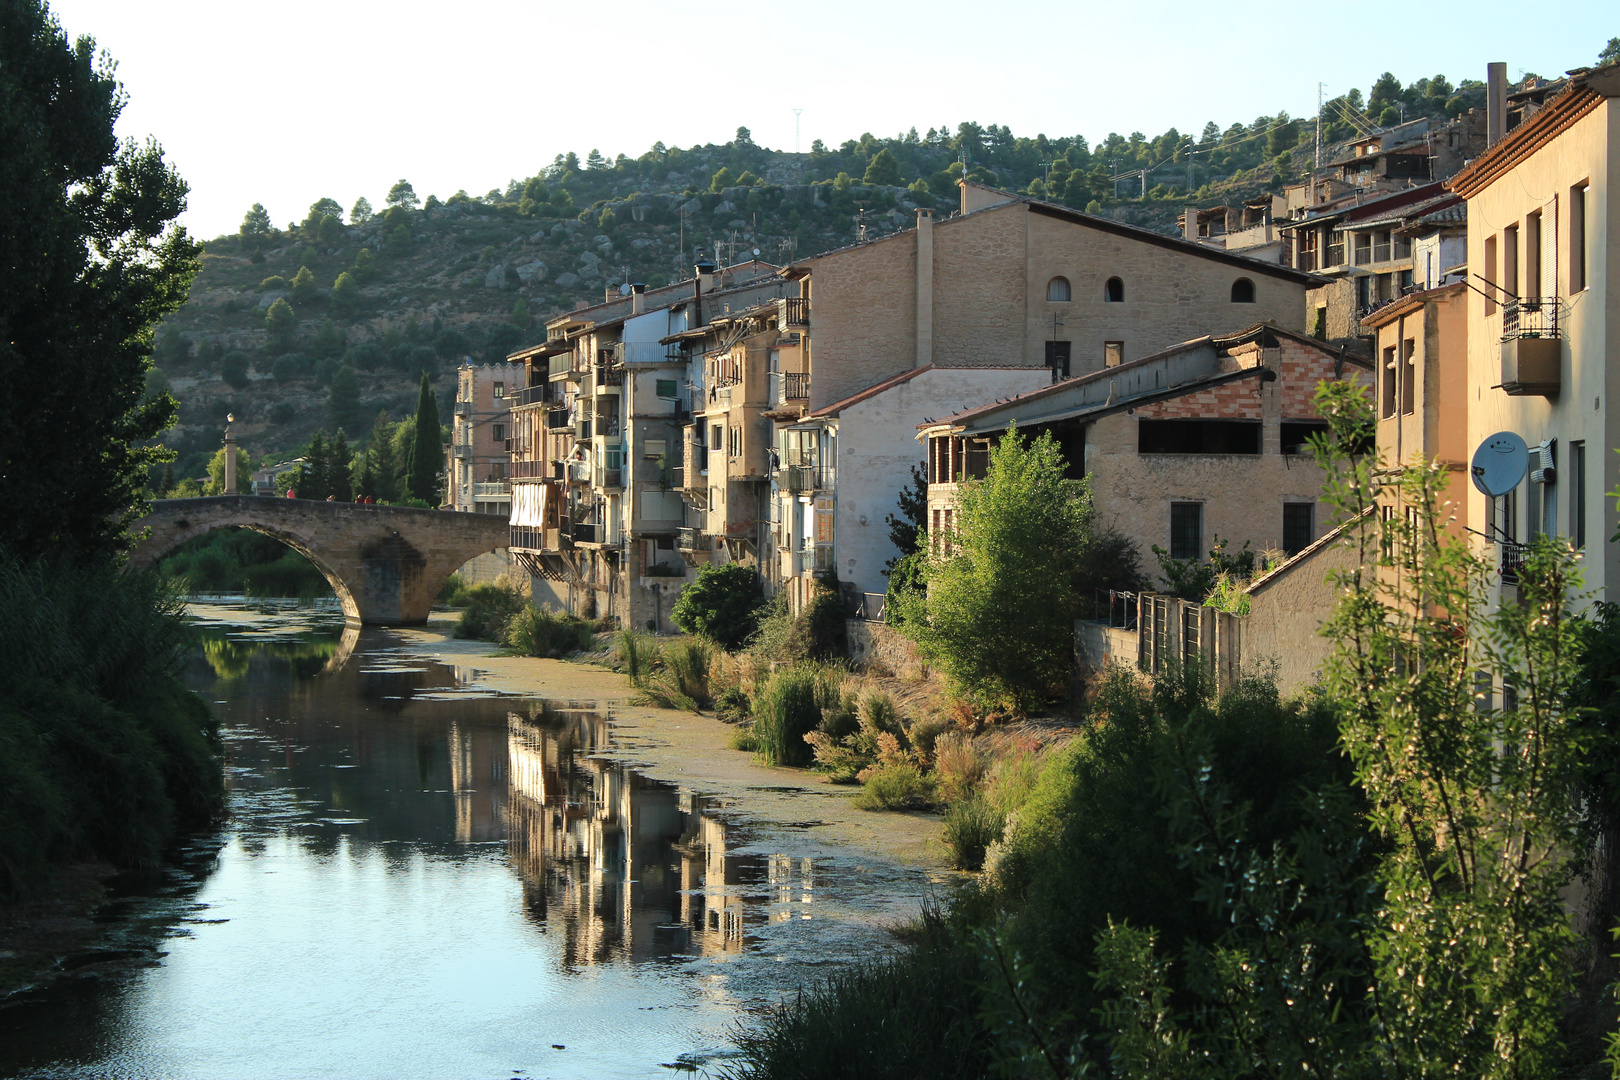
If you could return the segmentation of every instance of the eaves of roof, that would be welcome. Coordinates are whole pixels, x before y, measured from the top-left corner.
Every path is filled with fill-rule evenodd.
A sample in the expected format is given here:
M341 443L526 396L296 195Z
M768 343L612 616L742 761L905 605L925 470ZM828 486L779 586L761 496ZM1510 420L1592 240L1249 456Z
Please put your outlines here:
M809 418L818 418L836 416L843 410L911 380L934 368L932 364L917 368L910 369L859 392L843 400L814 411L809 414Z
M1275 381L1277 373L1261 365L1212 375L1196 380L1103 404L1095 404L1069 409L1061 409L1039 416L1022 418L1019 422L1020 426L1050 424L1068 421L1091 422L1122 411L1177 398L1230 383L1258 377L1263 382ZM999 430L1001 426L992 422L959 426L959 433L965 435L977 435Z
M1293 555L1269 572L1253 579L1244 590L1251 596L1292 571L1316 554L1336 543L1351 526L1375 513L1377 506L1369 506L1359 513L1335 527Z
M1613 64L1573 77L1568 87L1561 91L1531 118L1514 129L1447 181L1447 188L1468 199L1477 195L1609 99L1620 96L1620 64Z

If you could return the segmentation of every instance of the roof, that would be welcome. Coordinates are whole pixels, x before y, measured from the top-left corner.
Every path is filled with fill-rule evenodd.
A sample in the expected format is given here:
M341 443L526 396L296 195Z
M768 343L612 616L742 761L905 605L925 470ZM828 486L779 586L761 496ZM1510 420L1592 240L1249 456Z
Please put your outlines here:
M1419 309L1426 303L1463 290L1467 287L1464 282L1454 282L1427 290L1414 292L1376 309L1361 319L1361 326L1369 328L1378 329L1400 317Z
M1252 579L1244 590L1251 595L1302 565L1317 554L1330 547L1339 540L1350 526L1376 512L1377 506L1368 506L1359 513L1334 527L1268 572Z
M924 373L933 369L933 365L929 364L919 368L913 368L876 384L858 393L833 404L814 411L809 414L810 418L836 416L843 410L911 380Z
M1443 208L1463 205L1462 197L1450 192L1444 192L1417 203L1399 208L1399 213L1385 213L1377 217L1362 219L1346 223L1345 228L1351 231L1392 226Z
M1571 77L1568 86L1549 101L1533 116L1515 128L1449 180L1447 184L1449 189L1467 198L1477 195L1543 147L1559 134L1596 109L1607 99L1620 96L1620 64L1613 64Z
M917 424L919 430L948 424L954 426L991 414L1014 402L1025 402L1075 389L1088 383L1117 377L1123 371L1130 371L1203 346L1209 346L1220 352L1230 352L1233 347L1253 341L1264 343L1266 336L1285 337L1360 368L1371 369L1369 360L1316 338L1289 330L1271 323L1257 323L1233 333L1221 335L1206 335L1180 343L1160 352L1121 364L956 413L942 419ZM1179 385L1151 395L1138 395L1122 402L1121 407L1182 395L1190 389L1202 389L1236 377L1239 373L1226 372ZM1239 369L1253 376L1261 368ZM1066 418L1068 414L1055 414L1055 418ZM1076 410L1075 416L1087 410Z
M1030 212L1151 245L1242 268L1248 271L1312 286L1324 284L1325 280L1309 273L1264 260L1089 214L1067 207L999 189L991 189L1007 196L1007 201L953 216L935 224L934 228L949 228L955 223L980 214L996 212L1020 205ZM913 228L875 239L856 243L822 252L783 268L781 272L785 277L802 277L814 262L858 248L888 242L915 232Z
M1299 219L1275 222L1276 227L1282 230L1313 226L1343 218L1360 222L1377 214L1384 214L1396 208L1443 196L1442 186L1438 183L1427 183L1381 195L1363 202L1353 202L1341 203L1329 210Z

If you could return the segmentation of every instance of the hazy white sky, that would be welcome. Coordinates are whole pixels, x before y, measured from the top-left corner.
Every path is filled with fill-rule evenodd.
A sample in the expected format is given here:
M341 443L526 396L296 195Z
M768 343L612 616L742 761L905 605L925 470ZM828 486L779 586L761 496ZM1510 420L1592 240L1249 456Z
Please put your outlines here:
M409 178L420 196L483 191L532 174L562 151L640 154L659 139L673 146L725 141L743 124L761 145L792 150L796 108L803 108L800 145L974 121L1007 125L1018 135L1186 131L1284 110L1314 116L1318 81L1331 97L1392 70L1404 83L1425 75L1481 79L1488 60L1549 77L1590 62L1620 26L1613 0L1569 0L1554 19L1534 18L1524 3L1306 5L1217 5L1168 0L903 4L822 0L812 4L682 4L627 0L604 4L471 0L449 3L283 0L268 5L200 0L50 0L69 35L91 34L114 58L130 97L119 134L156 137L192 188L186 225L204 239L235 229L252 202L263 202L278 225L303 217L312 201L330 195L347 208L362 194L378 205L393 180Z

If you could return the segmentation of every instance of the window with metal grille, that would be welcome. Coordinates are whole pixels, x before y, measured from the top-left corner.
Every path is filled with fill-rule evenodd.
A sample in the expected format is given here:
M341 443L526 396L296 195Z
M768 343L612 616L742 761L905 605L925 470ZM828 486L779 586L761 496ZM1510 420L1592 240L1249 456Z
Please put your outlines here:
M1283 547L1287 554L1293 557L1314 541L1314 503L1284 503L1283 508Z
M1202 503L1171 503L1171 537L1170 549L1172 558L1186 560L1199 560L1202 556Z

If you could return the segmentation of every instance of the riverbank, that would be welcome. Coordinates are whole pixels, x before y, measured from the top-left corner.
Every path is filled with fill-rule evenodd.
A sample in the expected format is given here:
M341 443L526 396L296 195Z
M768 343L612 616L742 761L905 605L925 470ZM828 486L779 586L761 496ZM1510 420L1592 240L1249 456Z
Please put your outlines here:
M931 813L861 811L853 805L859 787L827 784L808 770L763 766L750 754L727 746L735 728L710 716L634 704L638 693L626 675L595 666L563 660L502 656L491 643L453 638L456 613L435 611L426 627L395 631L407 651L467 670L468 684L500 693L593 703L609 715L614 738L609 755L650 778L684 786L759 819L796 824L815 839L924 870L941 882L960 878L947 864L947 853L940 840L941 818Z

